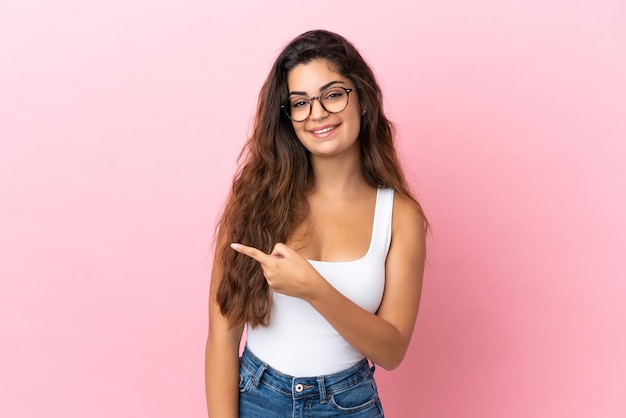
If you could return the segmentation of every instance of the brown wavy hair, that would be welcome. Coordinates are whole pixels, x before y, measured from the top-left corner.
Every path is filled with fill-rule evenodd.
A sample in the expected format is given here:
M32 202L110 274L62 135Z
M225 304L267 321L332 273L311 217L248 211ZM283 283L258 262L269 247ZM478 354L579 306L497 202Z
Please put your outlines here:
M302 34L291 41L278 56L260 91L253 131L239 157L240 164L218 226L217 253L216 261L222 265L216 296L222 315L226 316L232 326L248 323L252 326L268 326L272 295L258 262L229 248L230 242L239 242L269 253L277 242L286 242L297 226L307 220L309 210L306 196L314 187L315 178L308 152L296 136L292 123L280 108L288 98L287 74L298 65L320 59L327 61L334 70L353 82L364 110L359 137L363 173L367 183L373 187L388 187L414 201L421 212L421 207L410 192L399 164L393 142L394 129L382 110L382 94L372 71L355 47L341 35L322 30L314 30Z

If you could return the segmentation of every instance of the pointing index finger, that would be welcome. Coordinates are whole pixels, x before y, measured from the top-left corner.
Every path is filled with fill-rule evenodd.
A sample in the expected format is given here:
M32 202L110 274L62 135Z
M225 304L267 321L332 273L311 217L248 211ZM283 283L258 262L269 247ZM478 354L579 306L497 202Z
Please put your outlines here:
M261 251L253 247L248 246L238 243L231 243L231 248L240 253L250 257L259 262L263 262L268 255Z

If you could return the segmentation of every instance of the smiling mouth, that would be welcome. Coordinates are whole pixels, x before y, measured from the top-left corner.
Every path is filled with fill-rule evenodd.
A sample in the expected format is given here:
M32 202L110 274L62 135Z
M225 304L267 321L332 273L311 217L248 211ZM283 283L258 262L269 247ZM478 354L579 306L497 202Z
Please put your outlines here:
M318 130L311 131L315 134L323 134L331 131L335 129L338 125L334 125L336 126L333 126L325 128Z

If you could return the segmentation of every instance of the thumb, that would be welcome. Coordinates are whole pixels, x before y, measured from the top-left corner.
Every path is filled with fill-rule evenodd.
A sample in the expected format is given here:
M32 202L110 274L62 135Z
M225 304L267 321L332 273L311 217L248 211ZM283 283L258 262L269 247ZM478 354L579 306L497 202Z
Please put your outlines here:
M283 258L287 256L290 250L290 248L286 245L282 243L277 243L274 247L271 253L272 256Z

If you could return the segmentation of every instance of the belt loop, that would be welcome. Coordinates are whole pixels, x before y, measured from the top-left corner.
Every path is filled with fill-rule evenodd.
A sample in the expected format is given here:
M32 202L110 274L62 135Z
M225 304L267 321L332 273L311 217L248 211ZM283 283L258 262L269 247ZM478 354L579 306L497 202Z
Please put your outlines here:
M252 380L253 385L257 388L258 388L261 378L266 369L269 367L268 364L263 362L259 368L257 370Z
M371 374L374 374L376 367L375 368L375 363L373 362L371 362L371 366L370 368Z
M325 384L325 378L322 376L316 378L318 385L320 396L320 402L322 403L326 403L327 401L327 396Z

